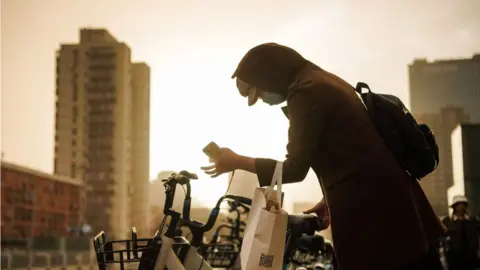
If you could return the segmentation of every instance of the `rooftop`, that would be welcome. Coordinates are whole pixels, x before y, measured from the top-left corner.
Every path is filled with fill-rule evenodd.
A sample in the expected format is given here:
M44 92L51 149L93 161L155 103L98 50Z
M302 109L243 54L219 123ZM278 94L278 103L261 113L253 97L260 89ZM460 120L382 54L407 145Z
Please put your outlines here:
M51 180L74 185L78 186L82 186L83 184L78 180L71 178L58 175L51 174L34 169L24 166L18 165L13 163L2 161L1 162L1 167L16 171L21 172L28 174L33 175Z
M471 60L480 62L480 54L475 54L471 57L473 58L465 58L459 59L461 58L453 59L440 59L432 61L428 61L426 58L422 58L414 59L412 65L417 65L432 64L451 63L456 62L473 61Z

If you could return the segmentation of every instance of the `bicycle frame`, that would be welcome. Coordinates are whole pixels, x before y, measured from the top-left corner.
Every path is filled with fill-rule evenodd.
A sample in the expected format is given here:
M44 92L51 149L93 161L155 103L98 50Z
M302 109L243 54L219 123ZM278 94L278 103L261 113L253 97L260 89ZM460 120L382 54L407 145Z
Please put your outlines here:
M189 248L188 252L184 261L184 265L187 270L193 269L204 270L211 270L213 269L208 262L204 260L203 256L200 255L198 251L199 248L191 245Z
M202 248L203 244L203 233L211 229L216 220L219 210L220 205L226 198L231 200L237 198L229 195L221 197L218 201L216 207L212 210L212 214L206 224L203 224L199 222L190 220L190 199L189 194L190 187L187 183L187 193L186 197L187 201L184 205L183 216L187 226L190 230L192 234L192 240L186 257L184 261L184 265L187 270L192 269L208 270L212 270L213 268L204 258L200 253L200 249Z
M155 265L154 270L164 270L165 266L170 270L185 270L184 266L183 265L180 261L175 253L172 248L174 241L174 239L164 235L162 238L162 245Z

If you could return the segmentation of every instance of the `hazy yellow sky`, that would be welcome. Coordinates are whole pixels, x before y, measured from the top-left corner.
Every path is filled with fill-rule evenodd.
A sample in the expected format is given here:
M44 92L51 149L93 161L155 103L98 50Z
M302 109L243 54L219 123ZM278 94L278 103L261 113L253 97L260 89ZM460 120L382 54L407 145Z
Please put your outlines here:
M237 94L234 82L229 78L242 55L251 47L263 42L272 41L292 46L318 65L339 75L353 84L360 80L368 82L374 91L393 93L408 101L408 85L407 66L414 58L425 57L429 59L459 57L470 57L480 49L480 0L421 0L280 1L232 1L86 0L1 0L1 31L2 149L6 160L51 172L53 168L54 114L54 54L60 43L78 42L79 27L105 27L118 39L127 43L132 48L133 61L146 61L151 68L151 176L164 169L191 169L200 173L198 167L207 161L200 149L211 139L242 154L266 157L280 158L284 155L288 124L279 110L265 105L248 108L245 101ZM302 200L314 200L319 197L320 189L311 175L304 183L288 188L292 197L302 194Z

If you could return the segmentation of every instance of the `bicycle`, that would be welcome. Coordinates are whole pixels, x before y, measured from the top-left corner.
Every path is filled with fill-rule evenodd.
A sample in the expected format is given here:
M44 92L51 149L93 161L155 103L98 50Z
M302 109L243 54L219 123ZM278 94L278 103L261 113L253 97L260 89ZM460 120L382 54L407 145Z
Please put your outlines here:
M171 184L174 182L164 181L165 191L166 196L164 210L164 217L159 227L153 238L138 239L135 227L132 228L132 239L122 240L106 241L105 232L101 231L98 235L94 237L93 242L99 268L99 270L106 270L107 264L119 264L121 270L124 270L126 265L133 263L138 263L138 269L144 270L157 269L162 269L167 265L171 269L184 269L181 262L188 252L189 242L183 237L175 236L180 218L181 214L172 209L176 185ZM178 174L172 174L169 179L172 178L177 180L182 184L186 177L196 178L196 175L190 175L188 172L184 171ZM164 234L162 236L166 222L169 217L170 222ZM115 249L113 244L120 244L127 247Z
M203 233L210 230L218 216L221 202L226 199L239 203L247 204L251 203L250 199L230 195L222 196L212 211L208 220L205 224L190 220L190 205L191 201L189 183L191 179L198 179L197 175L183 171L177 174L173 174L167 179L163 180L166 194L164 213L164 218L153 238L138 239L135 227L132 228L132 239L112 241L106 241L104 231L100 232L93 240L98 264L100 270L106 269L107 264L118 263L121 270L125 269L127 263L138 263L138 269L144 270L163 269L167 268L171 270L184 269L190 270L199 269L212 269L214 264L210 265L207 261L211 261L219 257L225 262L222 266L226 268L239 269L239 255L241 245L235 244L226 245L222 244L203 244ZM323 229L321 221L317 217L308 215L304 216L289 216L288 233L285 256L285 267L291 267L292 250L295 245L293 240L301 239L302 233L312 234L316 231ZM172 209L173 201L177 185L187 186L186 197L183 209L183 220L189 223L192 231L192 244L183 237L176 235L181 214ZM114 249L115 243L120 243L127 248L119 249ZM164 234L162 235L168 217L170 221Z
M230 229L230 236L223 235L220 237L230 239L230 241L237 241L241 244L243 240L243 234L246 227L246 222L242 219L242 215L246 215L248 216L250 209L244 205L234 202L229 201L229 212L236 212L237 214L235 219L231 218L232 217L227 217L227 224L231 225L224 227ZM220 232L217 228L217 232L214 233L218 238ZM212 243L214 240L212 238Z
M318 217L310 215L289 215L288 219L287 236L284 259L284 269L292 270L307 266L309 267L316 262L320 251L324 250L325 245L325 241L323 237L314 233L318 232L326 228L323 222Z
M230 207L228 211L231 213L236 211L237 215L235 219L227 216L224 224L219 225L215 231L211 239L207 244L215 244L220 243L220 240L227 240L221 242L223 243L227 242L236 244L241 246L243 234L246 224L245 220L241 220L241 215L248 214L249 208L242 204L235 201L230 201L229 199L228 203ZM229 230L230 234L219 234L225 229ZM182 226L188 227L186 222L183 222ZM245 209L241 211L237 208Z
M212 269L212 267L220 267L229 268L232 262L238 254L239 247L235 246L228 246L216 244L207 244L203 243L203 238L204 234L212 229L217 219L220 212L220 207L223 201L227 200L236 204L249 205L251 204L251 199L239 196L231 195L225 195L220 198L215 206L211 211L210 215L206 223L190 219L191 201L191 187L189 179L183 179L184 181L180 184L186 187L185 192L186 193L182 212L184 225L186 224L192 235L190 246L183 264L188 269ZM178 181L175 179L169 179L168 181Z

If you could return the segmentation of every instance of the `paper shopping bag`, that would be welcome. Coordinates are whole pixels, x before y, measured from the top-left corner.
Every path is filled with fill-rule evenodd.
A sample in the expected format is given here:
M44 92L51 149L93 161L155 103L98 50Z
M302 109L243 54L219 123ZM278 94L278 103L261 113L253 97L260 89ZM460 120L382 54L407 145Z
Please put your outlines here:
M241 270L250 270L271 269L278 270L282 269L288 219L288 215L282 208L282 177L283 163L277 162L275 170L270 187L266 189L256 189L252 200L252 204L244 235L240 256ZM277 184L277 191L273 190Z

